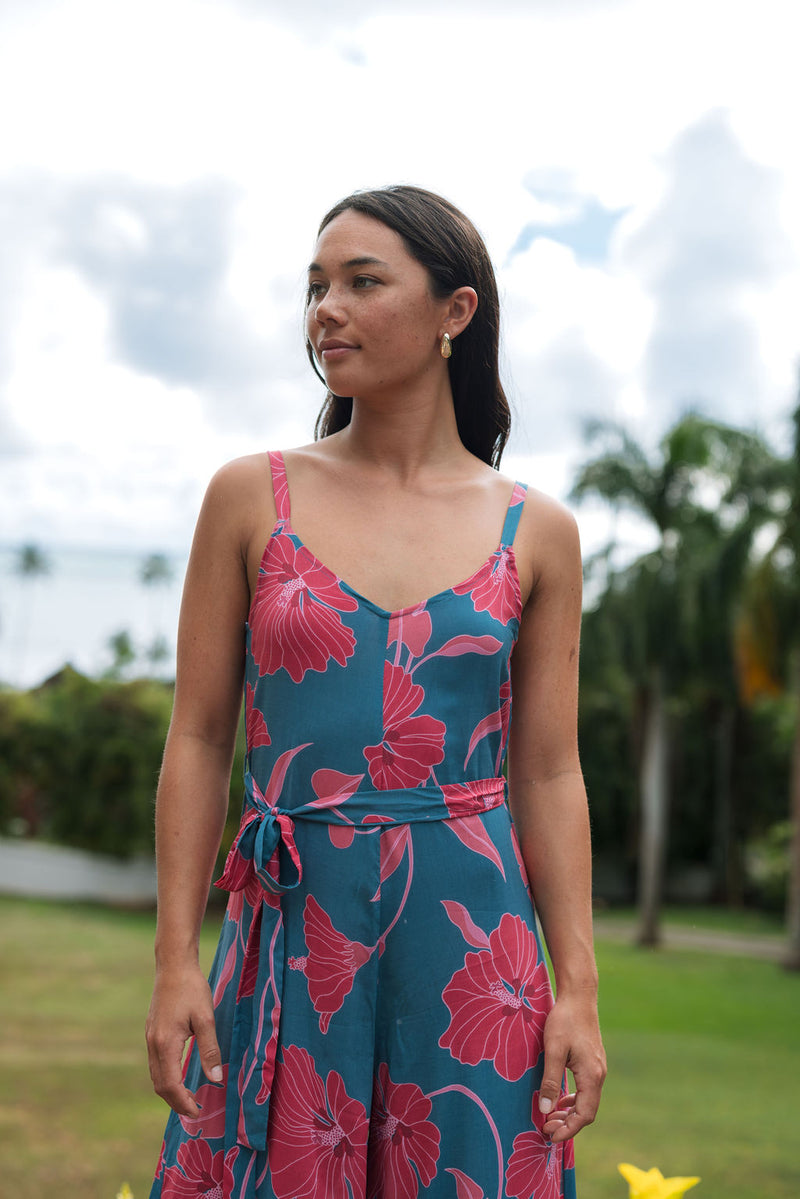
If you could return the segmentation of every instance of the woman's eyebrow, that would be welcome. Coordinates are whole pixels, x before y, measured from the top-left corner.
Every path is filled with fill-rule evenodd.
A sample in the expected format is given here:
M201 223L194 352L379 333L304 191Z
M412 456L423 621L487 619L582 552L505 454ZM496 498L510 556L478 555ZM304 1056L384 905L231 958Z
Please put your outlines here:
M378 259L371 256L361 256L347 260L341 264L341 268L344 269L355 267L373 265L383 267L388 267L388 264ZM323 268L318 262L312 262L308 268L308 273L317 272L323 273Z

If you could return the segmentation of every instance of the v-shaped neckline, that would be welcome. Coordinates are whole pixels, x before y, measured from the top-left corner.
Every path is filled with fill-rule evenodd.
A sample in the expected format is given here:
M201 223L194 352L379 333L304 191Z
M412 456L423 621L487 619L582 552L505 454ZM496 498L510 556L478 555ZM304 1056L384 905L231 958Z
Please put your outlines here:
M505 555L509 565L518 597L520 589L513 546L504 544L502 540L496 549L469 575L465 579L439 591L426 598L398 609L390 610L370 599L351 585L314 554L292 526L290 516L278 518L271 533L262 558L262 567L273 538L283 532L292 537L300 548L308 554L316 566L326 572L350 595L386 619L401 617L425 607L469 586L480 575L490 568L493 562Z

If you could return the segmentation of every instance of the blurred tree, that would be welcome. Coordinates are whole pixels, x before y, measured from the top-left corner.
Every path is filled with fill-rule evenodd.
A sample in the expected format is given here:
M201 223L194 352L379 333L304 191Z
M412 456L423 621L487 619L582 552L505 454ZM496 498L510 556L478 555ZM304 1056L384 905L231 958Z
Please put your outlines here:
M51 561L44 551L32 543L26 543L19 548L15 564L15 572L20 579L23 587L23 593L21 598L18 641L16 647L16 672L20 677L24 674L28 645L34 610L35 584L36 580L50 573L52 568Z
M110 666L105 672L105 677L111 679L121 679L131 665L135 662L137 655L130 633L126 630L119 630L108 638L107 645L112 655L112 662Z
M747 488L772 459L760 438L693 414L683 418L664 436L653 458L620 426L598 421L587 427L588 440L602 442L601 452L580 469L572 491L574 500L595 494L617 507L628 507L650 522L659 537L657 548L620 571L615 571L610 549L589 565L601 568L606 594L611 592L627 606L628 626L619 644L636 689L633 720L641 729L639 764L640 821L638 867L639 944L654 945L659 942L659 916L666 849L670 753L670 707L700 652L725 657L718 644L706 636L709 620L730 643L735 596L756 528L766 517L759 504L751 502ZM714 588L716 611L703 611ZM731 774L725 761L718 769L720 781ZM720 807L730 803L720 792Z
M767 552L751 573L747 594L747 607L742 616L739 632L740 665L745 693L749 699L785 688L794 700L795 724L789 772L789 813L791 830L786 918L788 945L785 965L791 970L800 970L800 399L793 413L793 444L791 453L783 464L781 497L783 501L774 521L774 538Z
M159 592L163 593L174 577L174 570L167 556L162 553L152 553L143 560L140 570L139 579L143 586L155 597ZM162 608L160 603L154 603L151 607L150 620L152 628L153 639L145 654L151 667L158 673L160 668L170 659L169 645L162 629Z
M147 556L143 561L140 572L140 580L144 586L165 585L172 581L174 574L172 567L167 557L161 553L154 553Z

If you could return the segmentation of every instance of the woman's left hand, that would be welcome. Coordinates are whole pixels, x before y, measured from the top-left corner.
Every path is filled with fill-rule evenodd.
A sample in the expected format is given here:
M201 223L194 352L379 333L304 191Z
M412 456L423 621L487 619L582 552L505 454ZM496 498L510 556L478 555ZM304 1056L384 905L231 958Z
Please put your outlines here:
M545 1023L544 1036L545 1062L539 1097L540 1109L546 1117L543 1127L544 1133L555 1143L567 1140L594 1121L599 1106L601 1090L606 1074L606 1060L601 1038L594 999L564 996L557 999ZM566 1068L570 1070L575 1082L575 1092L565 1095L562 1091Z

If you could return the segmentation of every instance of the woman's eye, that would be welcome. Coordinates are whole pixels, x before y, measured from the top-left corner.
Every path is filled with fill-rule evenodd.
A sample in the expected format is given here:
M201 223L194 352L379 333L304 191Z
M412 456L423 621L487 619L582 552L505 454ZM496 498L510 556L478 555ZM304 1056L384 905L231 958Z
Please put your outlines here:
M376 279L366 276L356 276L353 281L353 286L356 288L366 288L379 283Z
M318 298L324 293L325 287L323 283L314 281L316 282L310 282L308 286L308 295L309 299Z

